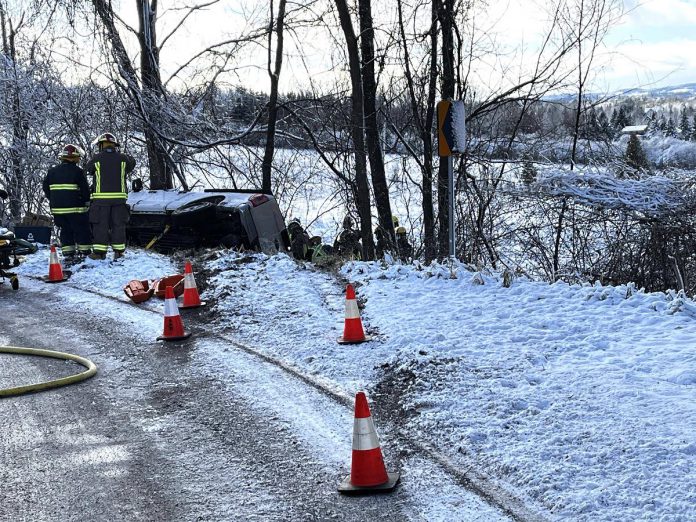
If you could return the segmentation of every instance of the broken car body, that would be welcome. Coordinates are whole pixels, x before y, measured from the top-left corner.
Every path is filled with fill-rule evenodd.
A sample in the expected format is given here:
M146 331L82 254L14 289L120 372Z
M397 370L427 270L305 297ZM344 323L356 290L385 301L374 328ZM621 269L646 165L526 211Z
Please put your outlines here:
M228 248L241 248L257 250L270 254L288 249L289 243L284 221L276 200L272 195L246 190L225 190L209 189L202 192L186 192L175 190L142 190L129 193L127 202L130 208L130 220L127 230L129 243L165 251L183 248L190 248L224 246Z

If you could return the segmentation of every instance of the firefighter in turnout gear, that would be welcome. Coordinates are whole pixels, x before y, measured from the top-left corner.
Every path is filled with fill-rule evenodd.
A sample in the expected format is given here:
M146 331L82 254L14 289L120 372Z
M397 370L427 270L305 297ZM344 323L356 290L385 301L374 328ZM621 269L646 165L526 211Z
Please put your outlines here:
M353 221L350 216L346 216L343 221L343 229L339 236L334 243L334 251L338 256L350 259L361 260L362 246L360 240L360 236L359 232L353 229Z
M62 252L65 257L72 258L78 252L83 255L90 254L92 245L88 213L88 208L90 197L90 191L84 171L78 164L84 153L77 145L67 144L58 156L60 163L49 169L43 181L43 190L48 200L54 219L55 225L60 228L60 239Z
M405 227L400 226L395 229L396 238L396 242L397 248L399 254L399 258L403 261L409 261L413 254L413 249L412 245L408 242L407 232Z
M93 242L93 253L90 257L94 259L105 259L109 244L114 252L114 260L124 256L126 245L126 225L129 219L129 210L126 203L127 197L126 175L133 171L136 162L134 158L119 151L119 144L116 138L110 133L104 133L95 140L99 152L86 164L86 172L93 177L93 181L89 219L92 228Z
M288 225L287 230L290 237L291 247L291 251L294 258L300 260L306 260L309 246L309 236L303 228L299 219L297 218L292 219Z

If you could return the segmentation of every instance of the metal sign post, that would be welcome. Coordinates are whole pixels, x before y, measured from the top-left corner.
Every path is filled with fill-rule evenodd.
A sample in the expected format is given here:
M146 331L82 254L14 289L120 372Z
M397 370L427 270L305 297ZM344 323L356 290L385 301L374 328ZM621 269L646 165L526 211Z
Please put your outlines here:
M455 236L454 201L455 197L454 184L453 161L453 156L449 155L447 159L448 177L449 216L449 255L453 260L455 256Z
M455 197L453 163L453 156L463 152L465 145L465 118L464 105L462 101L441 100L437 105L438 129L438 156L447 158L448 180L448 197L449 255L453 260L455 256L455 232L454 205Z

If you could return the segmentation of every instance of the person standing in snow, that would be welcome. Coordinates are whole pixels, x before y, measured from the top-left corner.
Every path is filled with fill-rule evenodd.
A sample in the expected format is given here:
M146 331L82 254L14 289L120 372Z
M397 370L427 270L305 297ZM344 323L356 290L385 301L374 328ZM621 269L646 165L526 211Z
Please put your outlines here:
M83 255L89 255L92 247L89 220L87 215L90 196L90 191L84 171L78 164L84 153L77 145L67 144L58 156L60 163L49 169L43 181L43 192L48 200L55 225L60 228L59 237L63 256L69 259L74 257L77 253Z
M124 255L126 247L126 225L129 219L129 210L126 203L127 197L126 175L133 171L137 161L132 157L119 151L119 142L111 133L103 133L94 142L98 147L98 153L86 164L86 170L93 178L93 182L89 220L92 226L93 242L93 253L90 258L104 260L110 244L114 253L114 260L118 259Z

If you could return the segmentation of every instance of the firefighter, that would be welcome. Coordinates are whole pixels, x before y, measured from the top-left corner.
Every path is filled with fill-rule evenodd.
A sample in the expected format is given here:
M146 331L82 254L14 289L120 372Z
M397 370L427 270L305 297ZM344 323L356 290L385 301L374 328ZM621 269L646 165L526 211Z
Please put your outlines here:
M339 236L335 241L333 250L338 256L345 257L352 259L361 259L362 246L361 246L359 233L353 229L353 221L350 216L346 216L343 221L343 229Z
M98 147L98 153L93 156L86 166L87 173L93 177L93 181L89 219L92 228L93 242L93 253L90 257L94 259L105 259L110 244L114 254L114 260L118 259L124 255L126 244L126 225L129 219L129 210L126 203L127 197L126 175L133 171L137 161L132 157L119 151L119 142L111 133L103 133L94 142Z
M396 235L396 242L397 250L399 253L399 258L403 261L408 261L412 256L413 252L413 248L410 244L408 240L406 228L402 226L398 226L395 231Z
M378 225L375 230L374 235L375 233L376 241L375 254L377 259L383 258L386 251L388 247L387 236L382 227Z
M313 236L310 240L310 246L309 253L311 256L311 260L313 263L325 266L331 264L333 257L333 249L331 245L323 244L321 236Z
M299 260L303 260L307 258L307 256L309 245L309 237L307 233L303 228L299 219L295 218L290 221L287 228L291 244L291 251L294 258Z
M80 147L72 144L66 144L58 156L59 164L49 169L43 181L43 190L48 200L54 219L55 225L60 228L60 239L62 252L65 257L74 259L76 254L89 255L92 247L91 235L88 214L88 208L90 197L90 191L84 171L78 164L84 154Z

